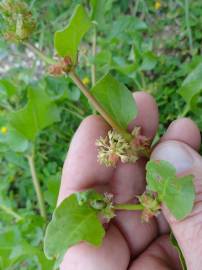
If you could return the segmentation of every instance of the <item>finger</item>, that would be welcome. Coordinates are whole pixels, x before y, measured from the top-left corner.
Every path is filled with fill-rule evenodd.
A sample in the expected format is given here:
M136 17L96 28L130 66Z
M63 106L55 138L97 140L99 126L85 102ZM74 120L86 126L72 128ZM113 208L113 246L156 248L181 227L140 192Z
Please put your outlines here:
M95 145L95 141L101 136L105 136L110 128L103 119L99 116L89 116L83 121L74 136L69 149L68 154L63 167L62 179L59 196L59 202L60 202L71 193L84 189L93 187L95 185L102 185L107 183L111 179L113 172L113 168L106 168L105 166L101 166L97 161L97 150Z
M130 259L130 255L128 247L123 237L120 233L117 228L111 225L107 233L103 243L101 247L97 248L85 243L80 244L71 248L66 254L60 269L63 270L84 270L82 269L91 270L127 270Z
M112 179L111 184L112 193L115 194L115 199L117 203L125 203L135 198L136 195L142 194L145 189L145 159L141 159L134 164L119 164L115 171ZM132 255L135 256L144 250L149 243L156 237L158 232L156 224L154 218L150 224L142 224L140 215L142 214L139 212L133 212L119 211L115 220L117 225L120 229L128 242L129 243ZM133 129L134 125L140 126L144 135L152 139L155 135L158 124L158 111L157 106L154 100L150 95L143 92L139 92L134 95L138 109L138 115L136 119L132 122L130 126L130 130Z
M155 241L134 261L129 269L130 270L161 270L180 270L181 268L176 250L172 247L168 236L164 235L166 236L162 236Z
M192 213L188 217L181 221L176 221L174 217L171 216L169 212L166 208L163 210L164 214L168 221L180 246L185 257L186 262L189 269L199 269L202 264L202 222L202 182L201 178L202 172L202 158L189 146L183 143L176 141L167 141L158 145L154 150L152 154L152 159L161 160L161 159L166 160L175 166L178 174L190 174L194 175L194 181L196 193L196 197L194 207Z
M135 92L133 95L135 99L138 110L138 114L136 118L130 123L129 128L131 132L135 125L136 126L140 126L142 130L144 136L149 137L147 138L152 138L155 136L158 126L159 115L158 114L158 108L156 102L153 97L149 94L145 92Z
M182 118L176 120L171 123L163 137L161 138L161 142L169 140L175 140L186 143L187 144L194 149L198 151L200 147L201 141L201 137L200 132L198 128L194 122L191 119L187 118Z

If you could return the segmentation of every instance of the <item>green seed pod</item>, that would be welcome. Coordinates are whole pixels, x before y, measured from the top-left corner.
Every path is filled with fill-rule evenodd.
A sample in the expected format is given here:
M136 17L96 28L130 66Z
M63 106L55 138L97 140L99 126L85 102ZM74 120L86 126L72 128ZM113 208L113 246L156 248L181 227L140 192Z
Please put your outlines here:
M105 208L106 208L107 205L106 202L105 202L102 200L94 200L90 202L91 207L97 210L101 210Z

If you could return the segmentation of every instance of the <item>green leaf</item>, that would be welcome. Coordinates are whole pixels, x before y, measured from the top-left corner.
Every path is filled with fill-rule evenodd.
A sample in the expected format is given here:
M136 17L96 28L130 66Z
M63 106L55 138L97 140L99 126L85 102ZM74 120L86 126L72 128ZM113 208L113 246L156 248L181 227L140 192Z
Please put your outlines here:
M123 15L125 16L119 16L118 20L115 20L112 25L110 25L109 29L111 29L111 33L109 34L109 38L117 38L124 37L126 33L129 33L134 35L136 31L143 31L147 30L148 27L145 22L133 16Z
M21 269L20 264L22 265L29 258L37 257L39 265L41 266L40 269L45 270L49 269L53 269L53 262L49 261L44 255L43 251L41 250L39 246L34 248L33 244L26 241L22 238L20 232L18 231L16 225L14 228L14 226L10 228L9 228L2 232L0 232L0 269L2 269L1 266L4 265L3 269L17 269Z
M45 200L49 205L49 207L53 207L53 210L56 207L57 199L59 191L59 187L61 175L58 173L54 175L52 175L46 176L46 181L45 183L46 187L46 191L44 192L44 196Z
M9 97L10 97L15 94L17 89L16 90L16 86L7 79L1 79L0 82L0 93L5 94Z
M4 125L7 129L7 132L4 134L0 133L0 152L4 152L4 148L6 151L11 150L17 152L24 152L28 149L29 145L29 143L27 139L20 133L14 128L11 126L7 126L7 119L3 119L4 117L6 118L6 116L2 117L0 117L0 124L2 120L3 127Z
M170 179L174 179L176 176L176 171L174 167L169 163L165 161L161 160L162 161L149 161L146 166L147 173L146 176L148 187L150 190L158 192L159 197L161 194L162 196L162 191L165 186L167 187L168 184Z
M147 172L146 177L149 191L150 190L158 193L158 197L159 201L163 202L170 210L173 215L178 219L182 219L188 215L192 210L195 197L195 192L193 182L193 176L191 175L181 177L177 177L175 168L171 164L166 161L160 160L162 161L148 161L146 168Z
M8 145L10 149L16 152L25 152L28 148L29 144L28 140L24 137L15 129L11 127L10 127L7 135L6 136L6 142Z
M176 179L175 183L171 183L173 185L168 188L167 193L164 200L166 205L171 211L174 216L178 219L182 219L188 215L192 210L195 196L195 192L192 179L193 179L193 175L189 175Z
M105 3L103 1L97 0L90 0L91 8L91 20L94 21L95 21L100 24L103 23L104 16L105 10Z
M202 88L202 63L200 63L187 77L182 84L182 86L179 91L179 92L184 99L188 104L190 104L194 96L201 92Z
M33 141L38 133L44 128L49 126L55 122L59 121L60 117L59 116L59 110L54 103L50 97L46 94L44 89L30 87L28 90L28 98L29 100L26 106L22 109L16 112L11 113L10 118L10 125L23 137L29 140Z
M48 89L54 101L61 101L65 99L68 99L72 101L78 101L80 97L80 92L78 88L71 85L70 80L69 78L61 77L52 77L50 76L45 78L46 88L47 89Z
M50 259L55 258L60 262L68 248L82 241L86 241L96 246L100 245L105 234L105 232L97 216L97 212L91 207L87 204L79 204L77 198L78 194L73 194L65 199L55 211L54 211L52 219L47 228L44 243L44 247L45 255Z
M154 53L150 52L148 52L144 54L143 57L143 61L140 67L140 70L146 71L150 71L150 70L154 69L155 65L156 67L157 61L157 57Z
M111 75L107 73L102 79L98 81L91 91L93 95L97 100L102 105L105 110L113 119L119 126L123 128L127 128L128 124L136 117L137 113L137 108L133 97L131 92L122 84L118 81Z
M77 58L77 55L78 47L82 38L84 35L89 29L91 25L91 22L85 10L81 5L77 5L68 25L62 30L56 32L54 38L54 45L57 52L59 56L65 57L66 56L70 57L73 63L75 63Z

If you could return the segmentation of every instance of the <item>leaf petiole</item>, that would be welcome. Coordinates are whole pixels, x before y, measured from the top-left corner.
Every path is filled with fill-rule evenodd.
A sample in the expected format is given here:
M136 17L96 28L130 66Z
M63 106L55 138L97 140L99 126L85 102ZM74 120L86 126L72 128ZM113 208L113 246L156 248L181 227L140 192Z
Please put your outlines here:
M46 63L49 64L53 65L54 63L55 65L56 61L47 56L41 51L33 45L29 43L24 41L23 44L34 53L42 60Z
M13 217L13 219L14 217L17 223L19 221L22 220L22 217L11 209L12 208L7 207L6 205L0 204L0 210L4 211L5 213Z
M37 176L36 171L34 159L34 155L32 152L32 154L27 156L27 158L31 174L33 184L37 197L38 204L40 213L42 217L43 217L46 221L47 217L46 211L45 204L41 188L39 180Z
M116 204L118 205L114 205L113 208L116 210L124 210L133 211L144 210L144 206L140 204Z

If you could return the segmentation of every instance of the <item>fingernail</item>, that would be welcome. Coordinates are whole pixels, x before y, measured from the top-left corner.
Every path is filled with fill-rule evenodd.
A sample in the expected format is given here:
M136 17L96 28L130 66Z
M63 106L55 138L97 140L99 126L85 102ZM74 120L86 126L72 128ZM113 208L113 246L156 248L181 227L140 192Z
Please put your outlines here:
M176 169L177 173L181 173L185 172L189 170L193 167L193 163L194 161L191 155L184 145L180 143L176 142L172 142L170 141L168 142L160 143L154 150L151 155L151 159L158 160L164 160L170 162Z

